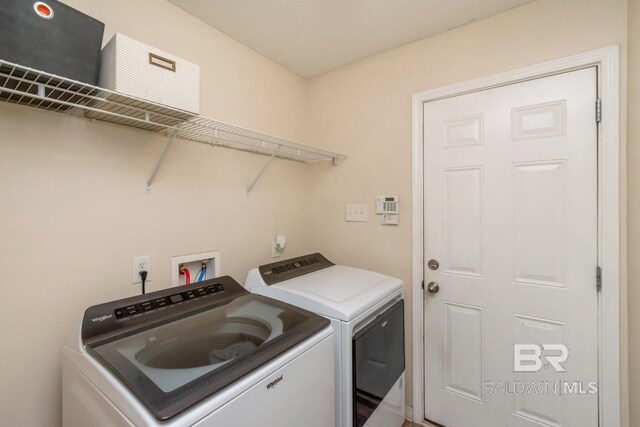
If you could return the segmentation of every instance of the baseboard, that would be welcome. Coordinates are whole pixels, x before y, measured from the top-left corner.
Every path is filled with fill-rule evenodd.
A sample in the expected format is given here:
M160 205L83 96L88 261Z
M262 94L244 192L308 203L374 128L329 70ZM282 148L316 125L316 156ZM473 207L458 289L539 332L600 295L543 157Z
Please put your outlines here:
M406 405L405 408L405 418L410 421L413 422L413 414L412 407L408 405Z

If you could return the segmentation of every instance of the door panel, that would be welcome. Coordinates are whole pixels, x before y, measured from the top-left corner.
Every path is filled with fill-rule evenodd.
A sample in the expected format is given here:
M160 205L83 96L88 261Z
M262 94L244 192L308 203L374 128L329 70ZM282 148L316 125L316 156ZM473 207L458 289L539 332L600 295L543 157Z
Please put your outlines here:
M483 379L482 369L483 365L483 351L482 344L483 338L482 309L475 307L449 303L445 302L443 306L444 312L443 334L444 340L443 346L444 352L443 362L444 378L444 386L446 390L480 402L482 401Z
M564 196L564 161L543 162L518 164L513 166L514 182L514 240L515 274L514 281L523 284L558 286L563 286L563 249L562 234L564 218L562 203Z
M515 414L524 419L551 425L563 425L563 398L557 398L552 394L542 394L531 397L524 393L516 395L516 403ZM516 341L523 343L560 343L564 341L564 323L546 319L540 319L514 314L515 332ZM553 381L553 375L548 371L542 371L535 374L531 380L546 384L545 381Z
M424 104L425 236L425 260L436 259L442 264L436 271L424 266L426 282L438 282L438 293L425 293L425 412L427 418L447 427L546 426L597 426L597 395L590 383L597 381L597 296L595 278L597 259L597 130L595 119L597 69L590 68L449 98ZM551 361L563 354L557 347L540 348L541 370L523 373L514 363L514 344L567 345L569 357L559 365L567 371L558 373Z
M481 276L482 263L482 170L479 166L470 168L445 170L444 209L444 268L446 273L476 276Z

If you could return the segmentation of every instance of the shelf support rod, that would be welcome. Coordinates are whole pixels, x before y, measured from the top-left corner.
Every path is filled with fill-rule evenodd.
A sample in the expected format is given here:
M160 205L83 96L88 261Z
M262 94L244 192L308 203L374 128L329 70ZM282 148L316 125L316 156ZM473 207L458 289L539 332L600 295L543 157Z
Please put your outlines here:
M169 151L177 134L178 134L181 128L183 123L179 123L170 135L166 145L159 159L158 160L154 169L146 184L146 193L150 193L152 183L154 182L155 178L165 159L165 158Z
M279 146L277 150L273 152L273 153L265 164L262 169L247 189L246 195L249 196L252 190L257 182L264 173L268 167L275 158L280 151L282 147L283 146Z

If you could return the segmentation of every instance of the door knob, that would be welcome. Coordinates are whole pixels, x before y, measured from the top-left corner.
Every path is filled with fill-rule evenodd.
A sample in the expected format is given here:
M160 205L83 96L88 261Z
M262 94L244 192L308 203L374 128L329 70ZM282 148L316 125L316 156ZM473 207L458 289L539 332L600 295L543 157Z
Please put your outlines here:
M434 294L438 292L439 290L439 284L435 282L429 282L427 286L427 291L432 294Z
M434 259L430 259L427 264L430 270L437 270L439 267L439 263L438 261Z

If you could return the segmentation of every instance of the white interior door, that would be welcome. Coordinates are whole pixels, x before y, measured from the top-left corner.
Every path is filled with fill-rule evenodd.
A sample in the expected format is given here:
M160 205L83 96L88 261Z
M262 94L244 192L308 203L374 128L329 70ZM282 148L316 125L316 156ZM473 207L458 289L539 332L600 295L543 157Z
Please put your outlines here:
M588 427L598 425L597 386L598 373L597 284L597 126L595 116L597 93L597 68L590 68L435 101L424 104L425 236L425 289L430 281L439 284L438 292L425 292L425 418L448 427L554 426ZM514 344L536 345L542 354L538 359L532 346L520 353L528 359L515 366ZM438 269L428 268L428 259L438 260ZM563 348L548 345L565 345L569 353L565 362ZM537 359L543 364L539 371L519 372L537 368Z

